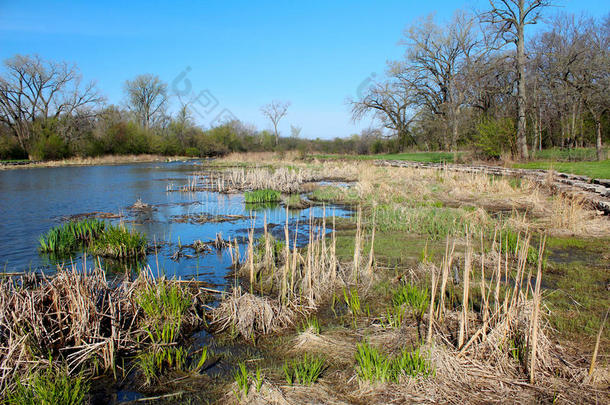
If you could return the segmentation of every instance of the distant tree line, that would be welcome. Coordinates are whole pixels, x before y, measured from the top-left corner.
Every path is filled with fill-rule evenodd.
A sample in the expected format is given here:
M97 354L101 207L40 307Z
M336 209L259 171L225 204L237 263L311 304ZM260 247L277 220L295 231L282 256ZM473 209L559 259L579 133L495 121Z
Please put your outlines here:
M370 131L344 139L324 140L309 140L300 138L301 127L291 125L291 135L281 137L277 125L286 114L290 102L273 101L260 110L272 122L274 131L259 131L254 127L235 120L207 129L195 124L189 106L184 104L174 115L168 113L169 97L167 84L155 75L142 74L124 83L125 102L123 106L107 105L93 82L84 83L77 67L45 60L37 56L17 55L5 61L0 79L0 159L26 159L44 160L61 159L74 156L91 157L109 154L152 154L203 157L224 155L231 152L299 150L305 154L317 151L325 153L369 153L373 139Z
M538 33L526 44L524 32L526 26L537 23L550 2L541 0L491 0L489 10L474 15L458 10L447 24L438 24L432 16L417 21L405 30L401 43L406 48L403 60L389 62L386 75L367 89L359 98L351 100L353 116L356 120L373 115L397 142L399 148L441 149L474 148L482 157L497 158L506 153L526 159L533 150L552 147L597 146L598 158L602 158L602 142L608 142L610 125L610 14L599 20L562 13L550 21L549 30Z
M372 127L350 137L327 140L300 138L301 127L292 125L290 136L279 136L278 123L286 116L290 101L274 101L262 107L261 112L273 126L273 132L260 130L236 120L222 123L212 128L204 128L195 124L189 104L182 104L177 112L170 114L168 86L156 75L142 74L124 83L124 104L109 106L93 82L84 82L77 66L45 60L37 56L17 55L5 61L0 72L0 159L59 159L74 156L97 156L107 154L142 154L183 155L205 157L243 151L297 150L304 152L371 154L402 151L406 149L437 150L472 149L483 158L498 158L506 153L526 159L533 150L552 147L597 146L598 160L602 158L603 145L610 138L610 14L601 20L562 14L552 20L547 31L539 32L526 44L525 27L538 21L550 2L546 0L490 0L490 9L475 15L459 10L448 23L438 24L433 17L422 18L405 29L401 43L405 48L404 58L388 63L387 73L350 102L354 120L372 116L379 127Z

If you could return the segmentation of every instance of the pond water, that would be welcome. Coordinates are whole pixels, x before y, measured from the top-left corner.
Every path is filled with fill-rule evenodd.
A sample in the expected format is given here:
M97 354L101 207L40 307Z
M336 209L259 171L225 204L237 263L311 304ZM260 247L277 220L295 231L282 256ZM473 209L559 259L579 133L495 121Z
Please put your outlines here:
M38 252L38 237L71 216L95 212L111 213L122 217L107 220L115 223L122 221L127 225L145 233L150 243L156 242L158 246L157 254L148 254L147 260L153 271L188 278L195 278L220 285L225 283L224 277L231 262L227 251L212 250L206 253L197 254L192 250L183 250L188 255L175 260L171 258L181 245L190 245L196 240L211 242L219 232L224 239L245 238L252 223L261 231L265 220L270 224L270 229L283 239L283 226L286 220L286 209L280 206L267 206L253 210L244 203L243 194L222 194L209 191L187 192L167 192L168 188L175 189L187 183L189 177L203 169L200 161L100 166L36 168L0 171L0 272L18 272L27 270L53 271L60 262ZM324 209L318 206L296 211L288 211L291 233L297 221L306 223L310 215L321 217ZM326 207L326 215L348 216L351 211L341 207ZM212 217L233 215L235 219L226 222L198 221L200 217ZM128 209L138 200L150 205L151 209L136 211ZM107 270L122 271L127 264L105 263ZM307 227L299 226L299 237L306 235ZM79 264L83 259L78 255L72 259Z

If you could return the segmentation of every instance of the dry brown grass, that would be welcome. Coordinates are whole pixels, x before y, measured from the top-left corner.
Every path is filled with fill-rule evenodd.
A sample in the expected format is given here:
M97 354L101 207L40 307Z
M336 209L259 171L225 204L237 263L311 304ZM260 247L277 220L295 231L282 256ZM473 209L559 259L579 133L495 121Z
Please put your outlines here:
M116 371L117 354L133 352L145 343L145 333L142 329L143 315L137 299L141 291L160 284L177 285L185 289L198 288L190 284L155 277L143 270L135 280L128 279L108 281L104 272L99 266L89 270L84 262L81 270L76 265L66 268L59 268L53 276L24 276L17 279L4 279L0 283L0 394L10 388L16 375L27 375L29 369L48 363L50 355L55 363L65 364L70 372L84 371L88 373L107 370ZM195 292L192 306L182 319L183 331L198 325L203 319L196 308L201 296Z
M76 157L54 161L47 161L34 163L23 166L8 166L0 165L0 170L7 170L28 167L50 167L73 166L82 166L105 165L137 163L154 162L160 162L190 159L189 157L177 156L167 156L147 154L141 155L107 155L96 157Z

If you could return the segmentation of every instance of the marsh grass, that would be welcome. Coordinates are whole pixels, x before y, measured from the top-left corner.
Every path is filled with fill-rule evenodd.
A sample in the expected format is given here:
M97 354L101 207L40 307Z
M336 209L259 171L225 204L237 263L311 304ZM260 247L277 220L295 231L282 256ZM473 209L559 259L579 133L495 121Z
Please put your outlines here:
M69 268L60 267L53 276L26 275L15 279L7 278L0 280L0 346L0 395L11 392L19 378L24 385L33 371L44 368L48 363L48 357L52 356L59 366L68 368L70 374L81 371L89 376L105 372L117 374L119 356L131 357L160 346L174 346L183 330L190 330L203 322L199 312L205 296L198 286L191 283L152 277L150 269L142 271L133 280L129 277L108 281L104 269L97 267L89 270L84 262L82 269L74 265ZM173 341L172 345L157 343ZM184 297L189 297L188 307ZM174 363L175 353L170 353ZM157 297L170 297L165 300Z
M149 385L159 380L160 376L170 371L193 372L198 372L204 365L207 359L208 353L207 347L202 348L201 353L198 359L193 360L188 351L184 347L164 346L154 346L151 349L141 353L136 358L137 364L145 378L145 384Z
M87 219L78 221L71 221L51 229L44 235L39 238L39 252L54 254L60 256L67 256L81 249L89 251L95 255L117 258L140 257L145 256L147 243L144 235L134 230L129 230L122 224L115 226L96 219Z
M301 323L299 330L301 332L311 332L315 334L320 334L321 330L320 324L318 318L316 317L309 317Z
M361 303L360 297L357 289L345 289L344 287L343 292L344 300L353 317L355 318L363 314L363 309Z
M287 383L291 385L295 384L310 385L316 382L326 367L324 357L312 356L306 353L300 358L285 362L283 366L284 375Z
M239 397L245 397L244 398L248 396L249 388L249 373L244 362L240 362L237 369L234 373L234 379L238 386L238 390L234 391L235 395L239 401L241 398Z
M416 285L405 283L396 289L393 294L392 302L395 307L399 307L406 305L411 308L413 314L416 320L419 322L421 321L425 312L428 307L430 300L428 288L421 288Z
M449 235L456 235L463 232L468 224L472 225L474 221L470 220L470 213L463 209L423 205L412 207L395 204L380 204L377 208L377 225L379 230L383 232L390 231L400 231L418 234L427 236L432 239L441 239Z
M263 190L246 191L244 194L244 199L246 203L251 204L258 203L262 203L279 202L281 199L281 192L271 189L261 189Z
M420 349L410 350L406 347L395 357L391 357L372 346L366 341L357 345L355 359L358 367L357 370L361 379L373 382L398 382L402 375L413 377L421 377L425 378L434 375L434 370L426 356L422 354Z
M89 247L104 231L106 227L106 222L96 219L85 219L78 221L70 221L51 229L44 235L39 238L39 250L44 253L65 254L69 254L79 249Z
M171 285L163 282L148 286L138 295L138 303L146 315L146 323L144 328L150 340L154 343L160 344L165 343L165 344L174 343L179 334L183 318L188 308L192 306L192 297L190 293L181 288L176 284Z
M91 250L93 254L108 257L117 258L140 257L145 256L147 243L146 238L143 234L133 229L128 229L122 224L118 226L109 226L94 243Z
M34 371L25 379L17 378L14 389L6 395L4 403L8 405L77 405L84 404L89 390L89 386L82 374L70 376L66 368L62 368L49 364L44 370Z

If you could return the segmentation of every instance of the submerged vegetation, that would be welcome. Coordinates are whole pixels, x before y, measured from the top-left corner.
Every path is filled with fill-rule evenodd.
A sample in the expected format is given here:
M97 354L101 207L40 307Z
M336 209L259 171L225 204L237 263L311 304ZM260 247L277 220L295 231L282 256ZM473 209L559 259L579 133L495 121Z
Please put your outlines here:
M71 221L51 229L39 239L40 251L66 257L81 249L96 255L117 258L145 256L147 243L145 236L133 229L129 230L122 224L116 226L97 219L85 219L78 221Z

